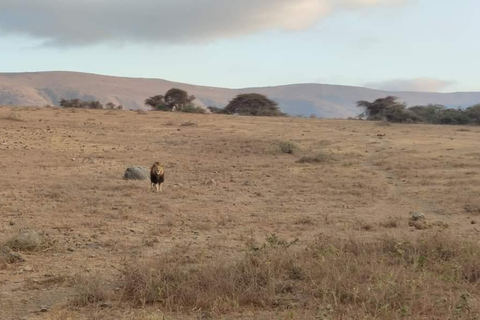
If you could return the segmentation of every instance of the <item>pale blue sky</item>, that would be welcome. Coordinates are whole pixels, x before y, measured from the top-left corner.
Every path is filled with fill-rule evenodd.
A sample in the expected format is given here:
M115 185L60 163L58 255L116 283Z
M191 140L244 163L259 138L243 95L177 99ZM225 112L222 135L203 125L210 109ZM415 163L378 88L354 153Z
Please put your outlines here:
M70 30L72 24L79 25L78 21L70 22L64 7L46 13L32 0L0 0L0 72L49 71L53 70L78 71L120 76L158 78L194 84L236 88L311 82L375 87L382 89L439 91L480 91L480 42L477 37L480 27L480 0L303 0L306 7L330 3L330 11L307 16L312 21L303 25L302 16L292 18L291 14L260 15L252 20L250 16L258 11L236 11L240 17L222 19L221 5L216 7L216 16L202 18L202 12L184 18L191 24L180 19L169 23L138 26L135 21L152 18L138 13L130 20L121 16L121 30L108 24L109 19L117 20L100 7L101 17L91 15L98 3L107 1L121 3L127 0L89 0L82 2L90 8L76 8L85 18L86 31ZM61 22L52 26L48 14L62 16ZM195 0L197 1L226 3L231 0ZM276 4L266 4L264 10L276 10ZM271 0L258 0L249 3L253 6ZM181 41L168 38L174 31ZM341 8L332 8L332 3L343 3ZM184 10L192 0L183 0ZM162 0L155 3L166 3L173 0ZM67 4L72 0L62 0ZM142 0L146 6L148 0Z

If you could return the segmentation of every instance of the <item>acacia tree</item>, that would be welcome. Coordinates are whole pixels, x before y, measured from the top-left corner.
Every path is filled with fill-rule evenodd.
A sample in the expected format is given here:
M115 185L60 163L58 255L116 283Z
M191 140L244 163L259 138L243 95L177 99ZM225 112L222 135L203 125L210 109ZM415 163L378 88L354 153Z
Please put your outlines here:
M379 120L383 119L392 122L417 122L421 120L416 114L406 109L406 103L401 103L397 102L398 97L390 96L386 96L388 97L376 99L374 102L362 101L358 101L357 104L358 107L364 108L364 113L367 117L368 120Z
M193 105L193 101L197 98L194 96L189 94L185 91L177 88L173 88L168 90L165 95L159 95L153 96L145 100L145 105L150 106L152 109L162 111L191 111L198 108Z
M176 88L171 88L173 89L168 90L164 98L166 107L174 111L183 111L184 107L189 107L193 105L192 102L197 98L193 95L189 95L186 91Z
M236 96L225 108L225 113L232 114L236 113L245 115L262 116L281 116L286 115L281 112L276 102L269 99L264 95L253 93L249 94L241 94Z
M146 99L144 103L148 106L155 110L168 110L165 106L165 104L164 95L156 95Z
M363 100L357 102L357 106L363 108L366 116L371 119L374 118L378 115L380 115L390 108L406 107L405 104L401 104L397 102L398 97L390 96L386 96L388 97L376 99L374 102L363 101Z

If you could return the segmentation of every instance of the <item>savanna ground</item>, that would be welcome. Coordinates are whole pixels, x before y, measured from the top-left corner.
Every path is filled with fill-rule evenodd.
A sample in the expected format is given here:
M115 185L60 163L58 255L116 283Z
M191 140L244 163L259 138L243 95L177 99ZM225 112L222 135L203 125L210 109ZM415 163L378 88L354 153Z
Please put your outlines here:
M391 125L361 121L195 115L160 112L105 111L2 107L0 113L0 246L10 247L21 230L35 230L45 235L43 244L30 248L15 248L26 261L16 262L0 257L0 319L143 319L479 319L480 310L480 227L480 127L417 125ZM151 193L148 181L123 181L124 170L131 165L149 166L158 159L166 166L164 193ZM407 225L411 210L424 212L430 227L420 231Z

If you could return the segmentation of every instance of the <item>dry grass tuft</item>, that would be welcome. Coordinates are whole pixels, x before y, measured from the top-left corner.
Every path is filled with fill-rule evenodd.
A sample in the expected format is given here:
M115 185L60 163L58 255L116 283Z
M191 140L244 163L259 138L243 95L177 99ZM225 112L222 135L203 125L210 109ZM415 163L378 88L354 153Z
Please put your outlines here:
M10 248L4 245L0 245L0 270L5 269L8 264L11 264L24 261L24 258L20 255L18 253L12 252Z
M17 235L14 236L5 242L5 245L14 251L33 252L42 250L48 247L48 244L45 239L43 235L35 230L24 229L19 231Z
M299 218L293 222L297 225L313 225L315 224L314 220L310 217L309 216L305 216L300 218Z
M190 121L186 121L188 122L184 122L179 126L185 127L189 126L193 126L197 127L198 125L197 123Z
M109 288L107 283L103 277L97 273L79 276L74 280L76 293L75 297L70 301L72 306L83 307L91 304L95 305L102 302L108 301L110 297L110 293Z
M399 223L397 219L389 218L389 219L381 223L380 222L380 227L381 226L385 228L397 228L399 225Z
M309 155L301 157L300 159L295 162L299 163L323 163L330 162L332 159L332 155L324 152L320 152L314 155Z

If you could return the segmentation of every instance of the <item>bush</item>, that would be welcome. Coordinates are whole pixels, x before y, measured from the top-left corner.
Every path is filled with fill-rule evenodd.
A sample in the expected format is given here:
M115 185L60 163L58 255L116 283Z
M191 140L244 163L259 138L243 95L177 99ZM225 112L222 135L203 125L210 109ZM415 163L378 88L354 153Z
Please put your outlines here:
M294 154L299 149L297 145L295 143L288 141L281 141L283 142L279 142L278 146L281 153L290 154Z
M14 251L26 251L24 252L38 251L46 247L47 245L44 237L38 232L34 230L21 230L18 234L6 241L5 245Z
M194 113L205 114L206 112L206 110L204 108L196 106L192 104L190 104L185 106L179 111L187 113Z
M76 294L74 298L71 302L72 305L77 306L83 307L92 304L96 304L100 302L108 301L110 295L107 287L106 282L99 274L95 273L93 274L79 276L75 278L75 288Z

